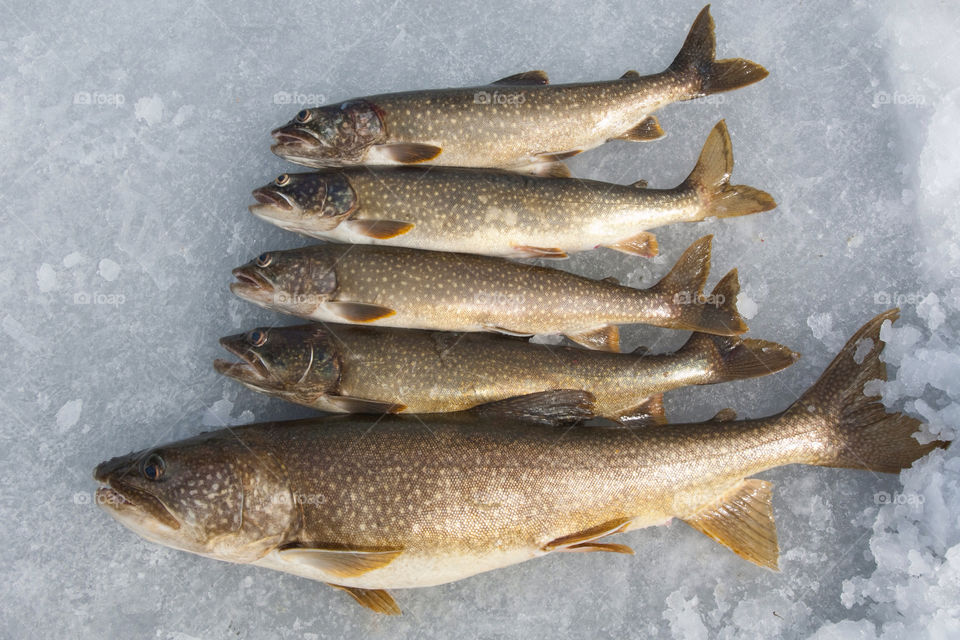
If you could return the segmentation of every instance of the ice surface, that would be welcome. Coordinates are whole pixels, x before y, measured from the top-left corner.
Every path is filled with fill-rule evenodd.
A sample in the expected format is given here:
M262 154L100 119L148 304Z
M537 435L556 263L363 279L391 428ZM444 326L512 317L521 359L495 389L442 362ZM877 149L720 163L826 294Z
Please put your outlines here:
M308 638L371 637L718 637L915 638L960 636L960 463L954 451L936 453L900 477L794 466L770 472L782 551L781 574L757 569L681 523L624 535L638 555L569 554L542 559L445 586L396 594L406 616L396 620L373 616L325 586L266 570L220 563L149 544L125 530L92 504L91 468L108 457L227 424L308 414L248 391L212 372L218 337L263 324L291 322L236 299L226 290L231 268L266 250L310 242L260 222L247 213L251 190L291 167L270 154L268 131L307 103L393 90L478 84L527 69L546 68L554 82L615 78L628 69L658 72L673 58L699 2L420 2L211 3L15 2L0 6L0 127L5 259L0 264L0 327L3 333L0 529L0 637ZM658 115L668 137L652 144L616 142L570 161L577 176L671 187L687 175L711 126L726 117L737 162L733 181L771 191L781 206L764 215L661 229L662 257L647 261L605 250L577 256L560 266L595 277L613 275L636 287L653 283L696 237L715 233L713 280L738 266L753 335L787 344L805 357L778 376L672 393L666 407L674 420L700 419L730 405L743 416L761 416L787 406L813 381L846 336L879 311L899 303L904 318L884 335L893 380L882 388L885 403L927 419L926 436L954 437L960 420L960 215L960 38L960 10L953 2L839 3L715 3L719 56L749 56L772 71L761 84L708 101L670 106ZM624 333L624 347L674 348L684 335L633 328Z

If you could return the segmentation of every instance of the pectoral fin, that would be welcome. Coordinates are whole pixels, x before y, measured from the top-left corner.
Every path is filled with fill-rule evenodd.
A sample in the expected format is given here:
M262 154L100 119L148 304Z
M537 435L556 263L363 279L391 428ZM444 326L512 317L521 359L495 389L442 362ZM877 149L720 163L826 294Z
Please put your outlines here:
M581 153L581 149L572 150L563 152L555 152L538 154L537 157L546 162L554 162L563 160L577 155Z
M565 334L569 339L580 345L591 349L612 352L619 352L619 331L617 326L613 325L609 325L595 329L576 333L569 333Z
M375 148L376 152L382 155L385 159L402 164L414 164L427 162L436 158L443 151L440 147L433 145L418 143L392 143L394 144L378 145Z
M336 577L347 578L353 578L386 566L402 553L402 550L390 550L372 551L308 547L291 547L277 552L280 559L284 562L297 565L306 566Z
M659 139L665 135L664 132L655 116L649 116L639 123L630 129L614 139L633 141L647 141Z
M648 398L640 404L626 411L617 418L617 422L625 426L647 426L662 425L667 423L663 402L663 393L658 393Z
M572 424L593 418L593 408L594 396L588 392L579 390L552 390L513 397L476 406L468 410L471 415L498 421L509 420L519 420L534 424L541 424L549 426Z
M559 550L566 552L595 552L602 551L634 555L633 549L627 545L608 543L590 542L575 545Z
M378 305L361 303L329 301L324 303L329 310L347 321L357 323L365 323L372 322L395 315L396 312L392 309Z
M547 552L556 551L565 551L578 545L582 545L588 543L593 543L602 538L625 530L634 518L619 518L579 532L557 538L543 546L542 550Z
M387 615L401 615L402 612L392 597L387 591L380 589L366 589L344 586L331 583L326 583L330 586L345 591L351 596L361 605L375 612Z
M549 79L547 73L541 70L533 70L519 73L503 78L492 83L494 85L510 86L517 85L545 85L549 84Z
M626 253L643 257L650 258L657 256L659 251L658 241L655 235L649 232L641 232L635 236L611 245L605 245L609 248Z
M360 234L371 238L383 240L392 238L406 233L414 228L414 224L405 221L391 220L348 220L345 224L352 230Z
M396 402L392 403L346 396L327 396L327 401L347 413L381 414L390 413L398 413L403 411L407 408L404 404Z
M778 570L778 559L779 551L776 528L772 512L771 499L771 483L757 479L745 479L712 503L695 514L683 519L692 527L731 549L734 553L760 566Z
M490 325L484 325L482 330L499 333L513 337L519 337L528 338L536 334L519 332L501 327Z
M551 248L537 247L526 245L517 245L515 244L511 247L520 255L517 257L532 258L562 259L569 257L562 249L556 248Z

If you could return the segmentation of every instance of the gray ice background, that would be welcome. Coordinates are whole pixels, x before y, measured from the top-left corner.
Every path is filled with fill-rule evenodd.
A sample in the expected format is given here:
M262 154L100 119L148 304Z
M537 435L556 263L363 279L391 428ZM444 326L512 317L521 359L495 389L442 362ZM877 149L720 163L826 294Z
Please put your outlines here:
M900 477L795 466L770 472L782 554L780 574L756 568L681 523L622 535L638 555L561 554L436 588L396 592L404 617L377 617L321 584L251 567L224 564L145 543L91 504L93 466L106 458L228 424L307 415L306 411L252 393L213 373L218 337L264 324L291 323L229 294L230 269L264 250L299 246L309 241L259 222L247 212L251 190L291 167L268 152L268 131L307 104L394 90L480 84L524 70L546 68L555 82L609 79L629 69L657 73L671 61L701 4L692 1L410 2L101 2L6 0L0 3L0 172L2 176L0 294L3 365L0 369L0 636L93 638L588 637L850 638L959 637L960 628L960 461L954 452L936 453ZM670 106L657 115L669 136L653 144L613 143L570 161L577 176L672 187L688 173L711 126L726 117L737 161L733 181L767 189L781 206L758 216L660 229L662 257L649 261L601 249L557 265L594 277L614 275L637 287L655 282L691 241L715 233L713 282L735 265L744 284L740 304L756 337L780 341L805 354L800 364L771 378L672 393L667 408L674 421L702 419L729 405L745 416L762 416L789 405L813 381L848 335L869 318L899 301L904 311L887 352L896 379L885 388L887 404L923 417L947 437L960 421L960 357L958 351L960 125L960 8L949 2L747 2L714 4L719 56L746 56L767 66L772 75L758 85L714 99ZM635 329L626 333L626 347L647 343L662 351L683 343L681 334Z

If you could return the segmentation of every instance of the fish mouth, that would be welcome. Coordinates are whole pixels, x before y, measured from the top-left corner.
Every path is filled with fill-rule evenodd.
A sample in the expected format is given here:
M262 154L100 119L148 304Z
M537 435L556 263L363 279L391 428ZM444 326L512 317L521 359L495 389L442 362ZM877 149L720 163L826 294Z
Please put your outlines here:
M241 335L220 338L219 343L229 352L241 360L237 363L217 358L214 362L214 368L218 373L245 383L263 383L269 376L269 372L260 357L247 347L245 337Z
M125 483L115 477L103 477L99 472L99 466L95 478L103 484L97 489L95 496L98 505L119 515L130 515L148 517L173 530L178 530L181 526L180 522L173 515L160 499L148 492Z
M244 299L259 301L260 300L267 301L272 298L274 287L261 273L247 266L243 266L235 269L231 272L237 281L230 284L230 291Z
M292 125L286 125L270 131L275 141L275 146L295 146L318 147L324 146L321 140L317 138L313 131L303 127Z
M289 211L293 209L292 203L282 194L275 189L269 186L265 186L257 189L252 192L253 197L259 203L256 205L251 205L250 210L255 213L257 213L256 209L279 209Z

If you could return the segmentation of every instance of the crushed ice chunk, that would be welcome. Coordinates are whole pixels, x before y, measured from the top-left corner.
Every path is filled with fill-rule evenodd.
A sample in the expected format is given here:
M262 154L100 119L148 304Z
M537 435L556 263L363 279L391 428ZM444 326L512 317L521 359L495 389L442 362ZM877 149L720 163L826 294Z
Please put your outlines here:
M56 423L61 434L75 425L78 421L82 411L83 403L82 399L75 399L67 402L56 412Z
M37 270L36 274L38 287L41 292L49 292L55 288L57 280L55 271L51 265L47 263L43 263Z
M117 279L121 271L120 265L114 261L108 258L100 260L98 267L98 274L107 281L113 281Z

